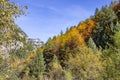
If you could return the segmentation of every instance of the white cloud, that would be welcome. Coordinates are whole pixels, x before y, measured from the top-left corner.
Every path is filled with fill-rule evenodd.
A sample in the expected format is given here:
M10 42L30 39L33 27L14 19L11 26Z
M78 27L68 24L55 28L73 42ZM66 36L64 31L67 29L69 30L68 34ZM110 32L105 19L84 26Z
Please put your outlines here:
M88 17L93 13L91 11L87 10L86 9L82 7L77 5L73 5L73 6L68 7L64 9L64 13L69 16L70 16L83 19L84 18Z

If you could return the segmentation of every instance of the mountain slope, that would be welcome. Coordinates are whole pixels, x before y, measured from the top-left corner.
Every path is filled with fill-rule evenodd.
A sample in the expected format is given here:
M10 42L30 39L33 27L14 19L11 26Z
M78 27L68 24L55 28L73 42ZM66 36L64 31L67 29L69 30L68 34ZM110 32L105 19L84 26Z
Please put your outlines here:
M16 5L12 3L7 0L3 0L1 1L0 2L1 6L0 11L1 11L0 16L0 66L0 79L3 80L120 80L120 42L120 16L120 11L120 4L119 2L115 2L113 3L109 6L103 6L100 10L96 9L95 14L89 18L84 21L80 22L77 26L73 26L69 29L67 29L65 33L61 32L59 35L52 37L54 38L49 38L45 45L40 46L42 45L39 39L29 39L25 33L15 24L14 19L17 16L22 14L21 9Z

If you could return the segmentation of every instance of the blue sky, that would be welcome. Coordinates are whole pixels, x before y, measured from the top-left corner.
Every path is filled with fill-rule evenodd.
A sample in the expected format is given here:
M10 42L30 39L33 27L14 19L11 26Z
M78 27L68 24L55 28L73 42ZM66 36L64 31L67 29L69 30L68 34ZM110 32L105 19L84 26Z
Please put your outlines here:
M45 42L50 37L54 37L52 36L57 35L62 31L60 30L65 31L67 27L69 28L71 26L78 25L79 22L84 20L88 18L92 15L94 15L95 9L97 8L101 8L103 4L104 5L109 4L114 0L15 0L18 4L22 5L26 5L28 6L28 10L26 11L30 14L27 14L27 16L22 16L16 20L16 22L21 29L26 32L27 35L31 38L39 38L43 41Z

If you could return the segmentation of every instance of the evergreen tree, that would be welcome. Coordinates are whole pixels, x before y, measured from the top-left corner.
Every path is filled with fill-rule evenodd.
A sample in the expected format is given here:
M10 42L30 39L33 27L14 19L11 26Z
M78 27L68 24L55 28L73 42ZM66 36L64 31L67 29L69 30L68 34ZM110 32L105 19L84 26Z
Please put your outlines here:
M98 51L96 50L98 50L96 45L91 37L90 37L88 41L88 47L92 48L95 53Z
M96 7L95 14L96 16L99 11L98 7L97 9Z
M63 35L63 31L61 29L60 35Z
M32 75L36 77L41 80L43 79L41 79L43 76L43 74L45 70L45 64L42 51L38 48L36 51L36 56L30 65L30 75Z
M119 80L120 78L120 45L119 47L120 43L119 44L120 36L120 31L116 33L113 38L114 42L114 45L110 46L110 48L106 50L103 51L103 56L102 54L103 58L103 59L105 63L106 64L102 66L104 66L104 72L103 76L104 80L107 80L105 79L110 80L108 79L113 80Z
M108 44L113 44L113 40L111 40L111 36L115 34L118 30L117 31L118 27L116 23L117 21L116 20L117 16L116 15L112 9L113 8L107 7L103 7L103 8L95 17L96 27L93 31L92 33L92 37L94 41L95 42L97 47L102 47L104 49L109 47Z

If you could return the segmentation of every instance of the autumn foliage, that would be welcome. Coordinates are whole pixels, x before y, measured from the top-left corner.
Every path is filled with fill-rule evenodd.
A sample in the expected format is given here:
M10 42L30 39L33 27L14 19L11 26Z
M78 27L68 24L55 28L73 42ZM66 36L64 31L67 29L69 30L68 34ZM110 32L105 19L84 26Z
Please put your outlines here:
M16 5L12 3L7 0L2 0L0 3L0 48L5 47L6 47L6 52L9 52L8 57L4 56L3 53L2 49L0 49L0 80L120 80L120 3L116 2L114 2L109 6L103 6L100 10L96 9L95 15L89 18L84 21L82 21L76 26L72 26L64 32L61 31L61 33L57 35L52 38L49 38L47 42L45 44L38 47L34 47L31 42L30 43L27 36L15 23L14 18L22 14L21 9ZM12 49L12 45L17 46L17 42L21 42L23 44L17 49Z

